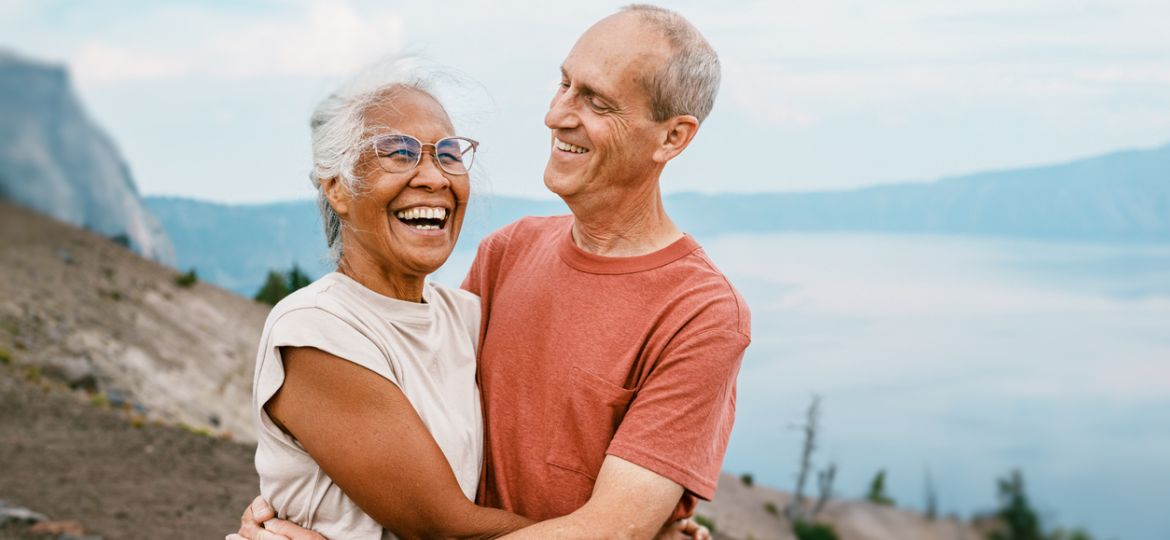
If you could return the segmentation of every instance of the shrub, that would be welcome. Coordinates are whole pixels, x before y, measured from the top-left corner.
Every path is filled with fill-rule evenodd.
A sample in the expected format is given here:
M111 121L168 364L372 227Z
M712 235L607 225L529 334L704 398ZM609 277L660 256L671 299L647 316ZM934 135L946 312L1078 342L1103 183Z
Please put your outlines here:
M793 532L798 540L839 540L834 530L830 525L817 523L810 523L802 521L796 521L793 525Z
M198 279L195 268L191 268L190 270L177 276L175 280L176 285L185 288L189 288L199 281Z
M752 473L743 473L740 477L742 484L748 487L752 487L754 484L754 479Z
M109 237L111 241L125 248L130 248L131 244L129 236L125 233L120 233Z
M769 501L764 503L764 510L770 514L774 516L779 516L779 510L774 502Z
M11 355L7 349L0 347L0 364L7 365L11 363Z
M872 503L880 505L890 506L894 506L894 500L889 497L885 491L885 469L878 471L871 483L866 499Z

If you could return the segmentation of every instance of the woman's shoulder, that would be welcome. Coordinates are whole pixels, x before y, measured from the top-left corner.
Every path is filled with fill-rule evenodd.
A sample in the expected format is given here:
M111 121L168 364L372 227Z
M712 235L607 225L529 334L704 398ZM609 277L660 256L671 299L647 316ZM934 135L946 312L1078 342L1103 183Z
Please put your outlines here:
M335 273L329 273L306 286L291 293L274 305L267 318L266 327L271 327L280 321L290 319L289 315L295 314L295 318L333 318L337 316L334 306L338 294Z
M461 288L449 287L432 281L428 281L427 286L431 288L433 301L440 303L459 313L469 313L478 316L480 311L480 297L475 294Z

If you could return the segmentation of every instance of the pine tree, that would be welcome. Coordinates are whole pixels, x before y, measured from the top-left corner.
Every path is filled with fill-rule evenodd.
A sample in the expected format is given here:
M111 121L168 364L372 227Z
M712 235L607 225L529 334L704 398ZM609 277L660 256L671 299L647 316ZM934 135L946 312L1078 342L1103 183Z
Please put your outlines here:
M274 305L290 293L289 289L285 276L281 273L274 271L269 271L265 283L257 293L255 297L257 301L271 305Z

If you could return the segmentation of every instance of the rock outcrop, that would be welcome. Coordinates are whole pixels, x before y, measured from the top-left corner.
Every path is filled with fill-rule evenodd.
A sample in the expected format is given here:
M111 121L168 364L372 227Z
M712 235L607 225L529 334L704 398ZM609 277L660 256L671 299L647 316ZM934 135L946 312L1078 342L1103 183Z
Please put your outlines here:
M838 538L845 540L983 540L986 536L974 525L952 518L928 519L920 513L910 510L873 504L865 501L832 499L828 501L815 521L832 526ZM791 502L791 495L765 486L744 484L739 478L726 473L721 475L714 499L710 502L701 502L696 513L714 523L715 537L722 540L795 540L791 525L784 517L783 510Z
M166 264L174 264L174 250L160 224L146 210L126 164L113 142L88 118L73 91L65 68L24 59L10 52L0 51L0 198L7 199L65 222L85 228L107 237L121 237L140 254Z

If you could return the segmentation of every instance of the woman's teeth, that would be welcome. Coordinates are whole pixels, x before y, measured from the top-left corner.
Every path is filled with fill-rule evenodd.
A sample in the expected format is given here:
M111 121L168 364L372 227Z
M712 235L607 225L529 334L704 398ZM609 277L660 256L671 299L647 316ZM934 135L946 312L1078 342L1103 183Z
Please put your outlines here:
M422 230L434 230L441 229L448 214L448 210L440 207L413 207L411 208L399 211L395 214L398 219L410 226Z

